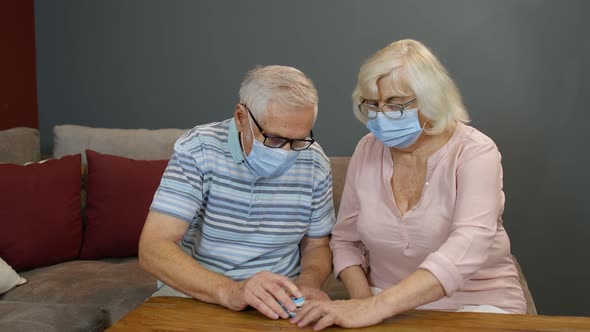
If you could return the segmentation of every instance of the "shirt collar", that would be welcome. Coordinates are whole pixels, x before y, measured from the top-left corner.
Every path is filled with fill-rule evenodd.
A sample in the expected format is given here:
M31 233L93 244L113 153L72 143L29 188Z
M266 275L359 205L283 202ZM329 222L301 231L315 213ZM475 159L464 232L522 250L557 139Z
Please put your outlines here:
M235 122L235 118L232 118L229 125L228 142L229 149L231 153L233 159L237 164L241 163L245 161L244 154L240 142L239 136Z

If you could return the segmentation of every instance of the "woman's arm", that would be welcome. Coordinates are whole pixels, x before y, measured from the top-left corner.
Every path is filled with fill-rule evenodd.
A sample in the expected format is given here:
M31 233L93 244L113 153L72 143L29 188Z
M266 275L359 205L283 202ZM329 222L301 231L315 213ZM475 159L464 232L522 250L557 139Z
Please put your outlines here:
M436 301L444 297L445 293L441 284L433 274L426 270L419 269L403 280L398 284L384 291L376 296L376 303L377 307L382 308L380 311L383 319L385 319L422 305Z
M499 223L504 206L504 194L502 190L502 176L501 157L495 145L489 138L484 142L480 136L472 139L468 139L458 160L456 184L457 189L453 221L448 239L441 246L438 250L430 254L419 267L429 271L437 278L443 287L448 297L463 287L465 281L482 268L488 261L490 250L496 236Z
M347 290L350 298L355 299L360 299L370 297L373 295L370 288L367 278L363 269L358 265L353 265L355 266L350 266L344 269L339 275Z
M357 221L360 209L359 198L356 185L360 173L359 164L363 158L362 154L366 153L367 140L366 137L359 142L351 159L348 168L344 187L340 203L337 220L333 228L330 244L333 255L334 274L343 281L351 297L366 297L372 295L370 291L364 269L367 268L360 235L357 226Z
M318 322L313 326L313 330L320 330L334 324L344 327L351 328L363 327L377 324L388 318L426 303L432 302L444 297L445 293L440 283L430 272L420 269L395 286L388 289L378 295L362 299L355 299L343 301L317 302L306 303L300 310L290 321L298 326L303 327L313 322Z

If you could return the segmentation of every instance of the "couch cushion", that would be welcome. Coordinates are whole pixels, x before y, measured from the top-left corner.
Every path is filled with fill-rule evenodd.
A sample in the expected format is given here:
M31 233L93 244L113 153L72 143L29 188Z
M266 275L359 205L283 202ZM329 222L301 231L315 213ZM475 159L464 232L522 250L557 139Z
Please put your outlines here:
M168 161L164 160L138 160L98 153L91 150L86 151L88 166L86 213L87 219L83 247L80 255L80 259L95 259L111 257L124 257L137 256L139 238L152 200Z
M138 129L111 129L95 128L73 125L59 125L54 127L54 140L53 153L55 157L71 154L82 153L87 149L93 150L98 152L141 160L156 160L169 159L172 154L175 141L188 130L182 129L160 129L156 130Z
M530 290L528 286L528 283L524 275L521 267L514 254L512 257L516 267L518 273L520 285L521 285L527 305L526 312L527 315L537 315L537 312L535 303Z
M348 167L351 157L330 157L331 168L332 174L333 188L333 192L334 208L337 215L341 198L344 186Z
M33 332L41 331L48 332L90 331L94 332L103 331L108 327L108 320L105 313L99 306L87 305L51 304L4 301L0 301L0 331L20 331L24 332L28 331Z
M15 288L1 296L0 300L39 303L76 304L84 304L100 306L107 311L110 322L114 322L133 309L156 291L156 279L150 274L140 268L136 258L90 261L73 261L23 272L21 276L27 279L28 283Z
M24 164L28 162L36 162L40 160L40 152L39 133L38 129L19 127L0 131L0 163L7 163Z
M81 159L80 154L25 166L10 164L0 164L0 256L17 271L77 259L82 241L82 225L80 215L80 196L81 178L80 167Z

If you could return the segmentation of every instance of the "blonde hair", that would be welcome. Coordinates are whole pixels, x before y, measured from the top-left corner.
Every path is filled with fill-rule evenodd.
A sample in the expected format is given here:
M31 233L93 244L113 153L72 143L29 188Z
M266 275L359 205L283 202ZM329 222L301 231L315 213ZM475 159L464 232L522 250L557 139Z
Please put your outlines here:
M276 103L291 110L296 110L303 107L314 106L317 115L318 93L313 83L310 78L296 68L286 66L273 65L269 66L258 66L248 72L241 84L239 94L240 98L240 102L246 104L251 111L256 116L263 116L268 107L269 103Z
M428 120L431 127L424 130L429 134L434 135L439 134L455 125L457 121L464 122L469 122L469 117L465 108L459 91L443 66L427 47L415 40L408 39L395 42L380 50L372 56L361 66L358 76L357 85L353 93L353 111L358 120L366 124L369 119L358 110L358 105L365 99L378 100L378 93L377 80L390 75L393 83L393 92L397 96L409 96L415 93L419 110Z

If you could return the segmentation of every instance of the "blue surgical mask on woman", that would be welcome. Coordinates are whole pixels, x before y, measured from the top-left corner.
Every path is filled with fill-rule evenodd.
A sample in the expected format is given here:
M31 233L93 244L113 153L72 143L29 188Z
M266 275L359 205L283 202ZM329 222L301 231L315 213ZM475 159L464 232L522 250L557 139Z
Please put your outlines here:
M405 110L404 109L402 117L395 119L390 118L381 112L376 112L376 117L368 120L367 127L376 137L380 141L386 146L390 148L404 148L415 143L421 134L423 129L420 125L418 115L418 108Z
M279 148L271 148L266 146L262 143L255 139L251 122L249 121L251 133L252 133L253 141L252 148L249 155L245 157L247 163L258 176L264 178L273 178L278 177L285 173L295 162L298 156L298 151L290 150L286 150Z

